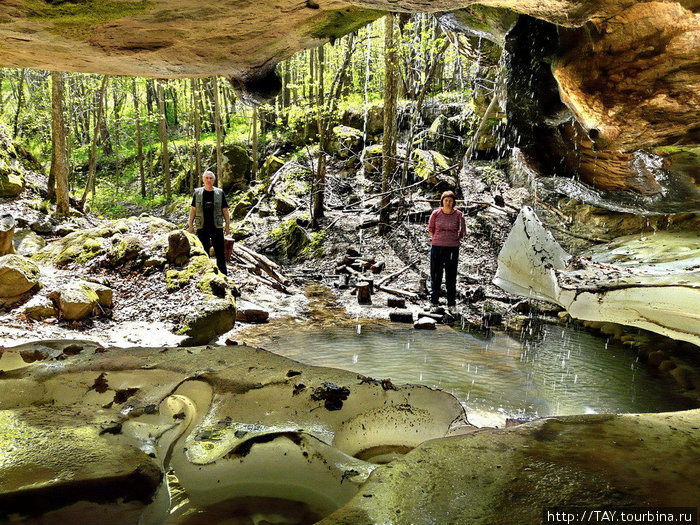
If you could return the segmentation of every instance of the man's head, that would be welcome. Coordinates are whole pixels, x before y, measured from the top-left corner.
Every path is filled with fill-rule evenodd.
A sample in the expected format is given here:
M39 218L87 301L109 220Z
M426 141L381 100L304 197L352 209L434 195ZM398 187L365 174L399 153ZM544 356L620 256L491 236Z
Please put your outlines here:
M213 189L216 178L215 174L211 171L208 170L203 173L202 178L203 184L205 189L208 191L214 190Z

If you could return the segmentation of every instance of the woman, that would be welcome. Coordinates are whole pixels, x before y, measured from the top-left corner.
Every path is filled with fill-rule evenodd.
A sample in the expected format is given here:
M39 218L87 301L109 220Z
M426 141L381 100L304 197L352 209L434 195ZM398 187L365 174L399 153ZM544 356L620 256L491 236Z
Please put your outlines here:
M461 240L465 234L466 228L463 213L455 208L455 194L451 191L445 191L441 196L440 202L441 206L430 215L428 230L432 239L431 244L431 304L434 310L438 307L440 290L442 282L442 273L444 268L447 293L447 303L450 313L456 314L456 282L459 246Z

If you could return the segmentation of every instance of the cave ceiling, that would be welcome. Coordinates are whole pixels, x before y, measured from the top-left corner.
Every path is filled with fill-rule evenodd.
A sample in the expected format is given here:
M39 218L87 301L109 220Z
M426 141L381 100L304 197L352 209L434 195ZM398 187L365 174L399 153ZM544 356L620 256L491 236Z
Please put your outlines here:
M193 0L3 0L0 4L0 66L168 78L220 75L230 78L240 95L251 94L248 101L259 102L272 98L280 88L275 65L300 50L311 48L343 36L390 11L440 13L441 21L450 19L450 32L461 17L444 17L446 11L467 11L467 20L477 18L470 30L509 48L505 33L513 27L514 12L554 28L557 45L538 47L537 35L533 33L530 52L554 87L547 96L559 99L549 109L526 117L533 120L531 151L552 150L554 158L563 159L568 171L579 171L582 180L604 190L632 190L645 196L663 193L654 170L633 168L639 151L678 159L677 164L688 165L691 183L698 184L697 147L700 141L700 64L697 58L700 39L700 2L694 0L637 2L622 0L548 0L542 1L484 0L478 4L463 0L319 0L266 2ZM543 162L539 171L554 175L559 167ZM520 31L520 48L529 46L529 33ZM550 129L544 136L539 122L548 123ZM577 154L557 151L563 146Z

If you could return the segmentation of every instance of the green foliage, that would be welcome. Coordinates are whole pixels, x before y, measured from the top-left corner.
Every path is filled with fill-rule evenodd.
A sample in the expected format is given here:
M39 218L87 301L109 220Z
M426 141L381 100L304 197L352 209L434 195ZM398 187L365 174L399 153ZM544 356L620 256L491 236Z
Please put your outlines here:
M315 259L321 259L325 254L324 245L327 235L326 231L321 231L312 233L310 242L308 246L302 251L302 254L310 258Z

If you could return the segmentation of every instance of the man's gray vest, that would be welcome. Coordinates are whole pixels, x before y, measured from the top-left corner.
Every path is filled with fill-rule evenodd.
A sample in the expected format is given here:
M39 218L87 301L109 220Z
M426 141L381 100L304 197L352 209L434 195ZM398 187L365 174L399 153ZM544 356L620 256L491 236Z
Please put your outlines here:
M222 209L223 196L224 192L221 188L213 187L214 197L213 203L214 205L214 224L215 228L223 228L224 220ZM198 230L204 227L203 195L204 187L195 188L195 205L196 209L195 220L195 226Z

